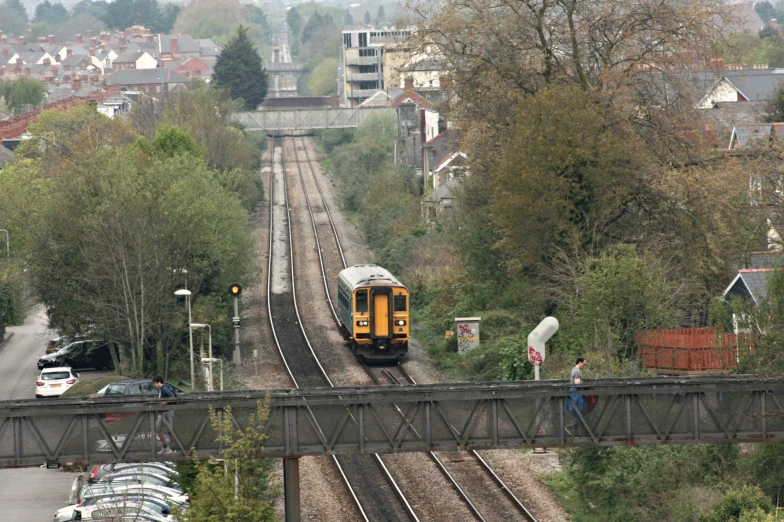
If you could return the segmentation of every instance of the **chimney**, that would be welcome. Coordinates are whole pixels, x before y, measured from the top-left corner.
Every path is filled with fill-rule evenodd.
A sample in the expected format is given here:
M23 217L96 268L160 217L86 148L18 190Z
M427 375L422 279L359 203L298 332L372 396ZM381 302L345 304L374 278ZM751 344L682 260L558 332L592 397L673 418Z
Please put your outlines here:
M171 50L171 54L174 55L178 54L178 37L172 37L170 40Z
M77 43L83 43L83 38L82 34L76 34L75 39Z
M146 42L151 44L154 43L154 37L152 34L148 34L146 37Z
M58 76L59 74L59 68L56 66L52 66L50 70L53 75Z
M47 42L47 38L44 36L38 36L37 41L39 43L45 43Z
M91 37L89 40L91 45L93 46L97 46L98 45L98 41L96 37Z
M123 44L121 44L119 48L119 54L124 54L126 51L126 46Z
M17 63L14 67L14 73L18 75L21 74L22 70L22 65L19 63Z
M99 49L102 50L106 49L105 48L105 43L103 42L102 41L99 45Z
M105 43L110 41L111 40L111 36L109 33L105 32L102 32L100 36L100 41L104 42Z
M48 58L44 58L43 61L43 65L47 65L45 66L51 65L51 60Z
M48 43L52 45L56 44L55 43L55 39L54 35L48 35Z
M73 52L71 48L67 48L66 51L66 57L69 57L73 55Z
M23 46L24 45L26 44L26 38L23 36L19 36L18 40L18 44Z
M63 77L63 82L65 83L69 83L72 81L72 77L71 74L64 74Z
M79 80L73 80L71 83L71 87L73 91L75 91L81 88L81 81Z
M412 77L406 77L404 81L405 82L404 86L406 91L410 90L414 90L414 78Z
M17 57L16 62L17 65L22 65L23 63L23 59L21 57Z
M87 37L91 39L92 39L92 32L89 28L86 32Z
M31 68L29 67L25 67L24 70L24 75L26 76L30 76L31 74Z

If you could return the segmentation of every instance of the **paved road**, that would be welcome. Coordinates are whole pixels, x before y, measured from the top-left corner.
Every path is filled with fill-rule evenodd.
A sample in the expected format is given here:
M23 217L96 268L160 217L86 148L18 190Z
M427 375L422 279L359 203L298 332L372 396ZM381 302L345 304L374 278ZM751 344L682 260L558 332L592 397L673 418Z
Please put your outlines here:
M11 522L44 522L51 521L56 510L68 504L71 490L76 474L61 471L36 468L24 469L0 469L0 520ZM54 334L47 328L47 319L43 307L38 306L30 310L24 325L6 328L12 334L0 348L0 400L23 399L34 398L38 371L36 365L37 358L44 353L46 341Z

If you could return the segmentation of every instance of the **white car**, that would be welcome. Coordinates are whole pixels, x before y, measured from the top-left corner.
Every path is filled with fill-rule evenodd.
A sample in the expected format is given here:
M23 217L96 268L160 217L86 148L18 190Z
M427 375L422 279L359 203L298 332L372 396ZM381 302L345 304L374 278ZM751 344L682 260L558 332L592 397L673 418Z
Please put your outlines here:
M58 397L79 381L79 375L73 371L71 367L56 367L52 368L47 368L42 370L36 382L36 398Z
M166 502L162 500L151 498L141 500L137 499L127 499L120 498L116 499L100 501L92 505L74 508L74 520L113 520L119 517L134 516L143 516L145 520L150 519L160 522L168 521L173 519L170 509Z
M88 499L108 493L113 493L117 495L138 496L152 495L157 496L165 496L176 504L184 504L189 502L188 496L178 489L146 483L118 482L111 483L107 482L100 482L95 484L84 486L81 490L76 501L79 505Z

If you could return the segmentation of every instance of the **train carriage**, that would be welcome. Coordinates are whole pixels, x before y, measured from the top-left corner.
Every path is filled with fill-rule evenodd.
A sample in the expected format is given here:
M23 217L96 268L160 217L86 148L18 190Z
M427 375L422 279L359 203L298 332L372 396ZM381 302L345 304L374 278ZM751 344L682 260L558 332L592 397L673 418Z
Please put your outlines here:
M367 264L352 266L341 271L338 278L338 313L341 333L348 342L357 356L370 360L392 360L401 358L407 353L410 324L409 317L409 290L388 271L376 265Z

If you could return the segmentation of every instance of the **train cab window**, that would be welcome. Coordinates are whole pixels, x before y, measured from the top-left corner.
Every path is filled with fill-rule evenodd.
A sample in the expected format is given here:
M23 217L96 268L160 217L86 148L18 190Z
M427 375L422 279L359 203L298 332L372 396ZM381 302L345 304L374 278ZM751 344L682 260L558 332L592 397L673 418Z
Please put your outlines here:
M394 295L394 312L406 312L406 302L407 300L405 295Z
M356 313L368 313L368 290L358 290L356 293Z

